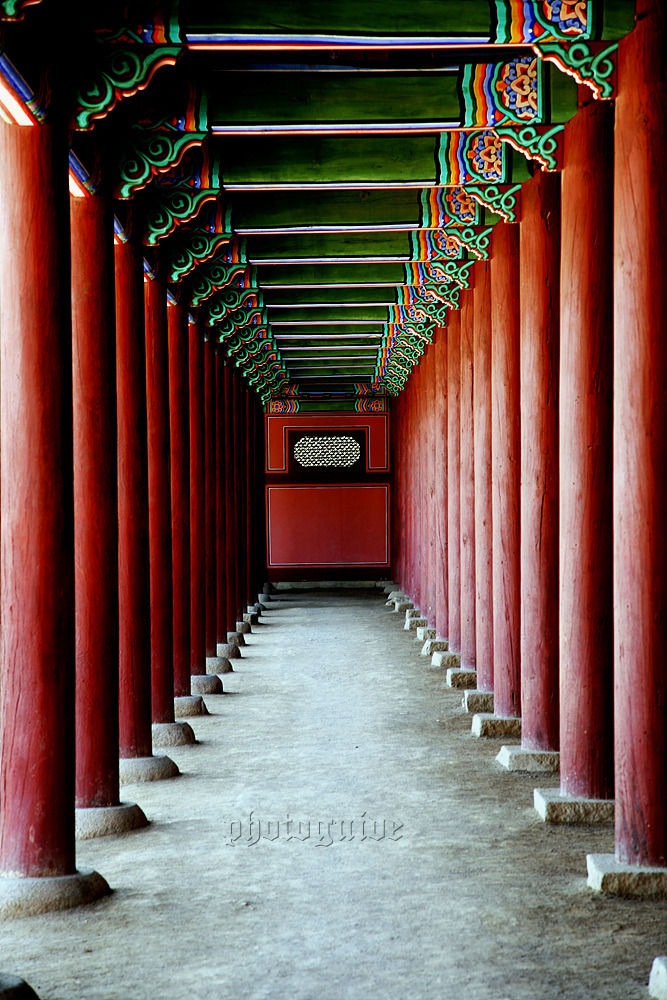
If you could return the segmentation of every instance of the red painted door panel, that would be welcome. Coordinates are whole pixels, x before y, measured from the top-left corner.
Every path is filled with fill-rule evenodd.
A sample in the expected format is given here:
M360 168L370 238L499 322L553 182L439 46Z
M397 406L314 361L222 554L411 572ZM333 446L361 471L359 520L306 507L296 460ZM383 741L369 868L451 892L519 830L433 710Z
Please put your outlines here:
M267 491L269 566L304 566L385 565L388 560L388 489L387 485L349 486L270 486Z

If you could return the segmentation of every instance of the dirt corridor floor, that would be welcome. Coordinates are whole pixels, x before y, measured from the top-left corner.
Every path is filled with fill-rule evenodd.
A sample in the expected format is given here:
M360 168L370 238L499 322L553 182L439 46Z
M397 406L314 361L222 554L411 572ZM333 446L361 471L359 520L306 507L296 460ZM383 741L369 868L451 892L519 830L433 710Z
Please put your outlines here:
M98 869L114 888L113 895L90 906L0 925L0 970L26 977L43 1000L554 1000L645 1000L653 956L667 953L667 904L599 898L586 889L585 854L613 850L612 828L546 828L532 808L533 787L558 784L554 778L509 775L494 762L501 741L474 739L460 702L395 615L386 610L379 590L279 592L224 682L226 694L206 698L211 715L193 722L200 745L170 751L184 775L169 781L124 787L122 799L139 802L152 822L147 830L78 844L78 865Z

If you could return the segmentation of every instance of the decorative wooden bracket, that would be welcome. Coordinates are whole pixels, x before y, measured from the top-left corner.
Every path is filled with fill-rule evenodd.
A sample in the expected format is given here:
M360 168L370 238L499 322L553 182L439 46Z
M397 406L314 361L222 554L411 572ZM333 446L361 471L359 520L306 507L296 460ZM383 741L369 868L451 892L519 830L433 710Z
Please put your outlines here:
M501 140L507 142L529 159L536 160L546 171L556 171L560 168L561 150L560 138L564 130L564 125L558 125L551 127L540 127L528 126L520 128L501 126L495 126L494 131Z
M615 98L616 72L615 55L619 44L593 43L578 41L567 43L551 41L532 45L533 51L542 59L551 62L563 72L573 77L578 83L588 86L596 99L606 100Z
M100 46L101 63L96 76L85 84L77 95L77 106L73 118L73 127L82 130L92 129L95 120L106 118L120 100L131 96L147 88L156 72L164 66L174 66L183 50L178 46L153 46L143 45L132 47L113 45Z
M201 145L207 136L207 132L191 131L180 131L173 128L160 127L153 129L144 129L134 126L130 131L131 141L121 158L120 169L120 182L117 188L117 197L121 199L130 198L139 190L147 186L154 177L169 170L178 163L188 149Z
M191 235L187 243L181 244L171 257L169 280L174 283L179 281L196 267L198 263L209 260L223 244L229 244L233 238L233 234L211 234L198 232Z
M210 201L215 201L219 193L218 189L205 189L199 190L189 187L173 186L161 186L154 189L152 203L147 215L147 232L144 238L144 244L153 246L185 222L190 221L196 217L202 205Z
M0 20L20 20L24 17L25 8L38 4L42 0L0 0Z
M517 222L520 210L520 183L509 188L493 185L485 186L470 186L467 190L470 196L478 202L503 218L505 222L512 223Z
M490 236L492 232L492 226L480 232L478 232L470 226L457 231L452 230L448 231L448 235L454 240L472 252L478 259L488 259L489 253Z

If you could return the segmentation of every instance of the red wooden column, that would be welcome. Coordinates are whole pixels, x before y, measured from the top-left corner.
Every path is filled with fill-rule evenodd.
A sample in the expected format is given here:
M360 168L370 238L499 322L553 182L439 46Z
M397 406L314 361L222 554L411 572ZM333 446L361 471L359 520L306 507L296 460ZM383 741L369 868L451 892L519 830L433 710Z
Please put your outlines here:
M225 577L224 546L224 402L221 397L222 385L218 386L218 366L221 374L223 362L218 352L215 336L211 332L205 344L205 471L206 475L205 496L206 579L205 639L206 668L209 673L222 674L231 671L231 665L226 657L218 654L218 641L226 643L226 632L224 623ZM222 624L219 629L219 617ZM223 639L218 638L224 632Z
M266 529L266 517L264 479L266 445L265 440L265 424L264 407L260 397L256 396L255 402L256 412L256 464L255 468L256 500L255 528L256 532L256 559L255 568L256 590L255 599L259 600L259 593L262 591L267 572Z
M173 642L173 609L169 429L168 343L166 284L158 269L153 277L144 279L144 313L146 348L148 507L150 570L151 697L153 747L164 747L195 742L194 734L188 723L174 722Z
M240 374L234 371L233 386L234 414L234 452L235 456L233 481L235 490L235 520L234 531L236 540L234 622L233 629L239 631L237 627L242 619L245 570L245 515L246 511L245 482L246 453L245 430L245 409L244 388Z
M207 487L206 470L206 432L204 342L203 332L197 320L188 322L189 346L189 444L190 466L189 508L190 524L190 665L192 694L222 694L222 685L219 678L206 672L206 491Z
M173 661L175 708L176 715L189 715L202 714L204 708L202 699L191 695L191 657L190 634L191 617L190 596L190 440L189 417L189 336L187 307L184 301L168 303L168 312L170 440L171 512L173 606Z
M460 426L460 503L461 613L461 668L472 671L476 670L476 630L475 541L474 409L474 374L474 291L472 287L461 295ZM470 284L476 284L478 264L470 270L474 277Z
M225 482L226 550L226 577L227 581L226 600L226 613L227 635L236 631L237 580L236 565L238 551L237 520L236 508L237 502L235 481L240 472L236 450L235 427L235 404L236 398L234 369L228 361L224 367L225 437L225 459L227 474Z
M423 391L425 410L425 448L424 452L425 484L425 493L424 498L426 509L425 525L426 529L426 594L424 614L430 627L435 627L436 595L436 583L435 532L436 528L435 509L435 356L435 345L431 344L427 349L425 375Z
M447 485L448 587L448 646L452 652L459 653L461 648L461 612L460 601L461 589L460 524L460 366L461 310L450 310L447 332Z
M435 573L436 579L435 602L435 624L438 639L446 639L449 631L448 598L448 542L447 523L448 501L447 460L447 364L448 330L444 326L438 328L435 340L434 387L434 504L435 526Z
M233 431L231 424L231 369L225 358L223 348L218 346L216 356L216 429L217 439L216 464L217 557L217 652L228 660L240 656L238 645L228 642L229 622L231 618L230 608L233 601L233 589L234 579L230 572L230 547L233 543L233 536L228 537L227 532L233 517L233 505L230 511L230 504L233 500L233 475L229 449Z
M593 799L613 798L613 702L612 417L612 373L613 253L613 105L592 101L566 126L562 188L565 195L562 202L560 376L560 767L562 794Z
M255 482L254 484L255 457L254 394L248 387L245 394L246 477L246 536L244 610L255 603L256 597L252 597L254 586L255 531L254 518Z
M475 265L474 316L474 382L473 395L474 417L474 472L476 616L475 631L477 676L477 689L486 692L493 691L494 670L493 665L493 621L492 528L491 441L492 425L491 402L491 327L490 266L488 261L480 261Z
M558 747L558 369L559 331L560 175L539 170L522 188L522 219L520 225L520 383L521 405L521 658L522 748L532 751L556 751Z
M520 395L519 368L519 225L498 224L494 227L491 246L492 402L492 481L493 577L494 713L500 717L515 718L520 715Z
M124 241L115 244L116 300L116 373L118 452L119 595L120 731L121 781L151 780L155 777L170 777L178 773L177 767L168 757L151 757L151 639L147 444L147 411L143 263L140 245L130 230Z
M16 905L20 912L31 912L31 896L24 877L69 876L76 882L74 838L74 713L75 641L72 434L72 363L69 264L70 244L66 131L57 125L17 126L0 123L0 218L1 482L1 570L0 779L2 791L0 822L0 871L3 875L0 915L8 915Z
M616 840L616 859L636 865L665 866L667 862L667 716L665 712L667 645L667 440L664 429L667 424L667 344L664 333L667 322L667 262L664 251L664 232L667 221L667 193L660 179L667 140L667 12L659 0L637 0L638 27L619 45L618 64L619 87L615 115L614 237L614 484L613 491L614 559Z
M89 197L70 198L72 272L71 277L72 323L76 648L76 773L77 836L88 838L143 826L147 821L139 806L119 803L118 720L118 520L116 463L108 459L116 453L115 338L113 214L110 199L102 192Z

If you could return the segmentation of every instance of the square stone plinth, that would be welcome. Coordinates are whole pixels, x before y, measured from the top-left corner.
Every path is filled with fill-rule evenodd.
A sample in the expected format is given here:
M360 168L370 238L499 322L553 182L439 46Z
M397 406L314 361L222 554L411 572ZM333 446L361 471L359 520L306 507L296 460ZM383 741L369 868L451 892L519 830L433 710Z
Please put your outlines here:
M421 656L431 656L438 651L448 651L448 641L435 638L425 640L425 642L421 650Z
M575 824L612 823L614 819L614 800L602 800L564 795L556 788L534 789L534 806L539 816L546 822L557 824Z
M471 713L492 713L494 708L494 697L493 692L484 692L473 689L469 689L464 692L462 706L465 711Z
M399 614L405 612L409 609L414 608L413 602L406 600L399 600L394 601L394 611Z
M538 773L542 772L555 773L559 772L559 753L555 751L543 751L527 749L517 746L503 746L496 758L497 762L510 771L530 773Z
M475 688L477 680L477 676L476 671L471 670L457 666L457 667L448 667L446 677L446 683L448 687L457 689L470 688Z
M521 737L521 718L500 717L490 713L478 713L473 716L471 730L473 736L484 738Z
M425 627L427 624L427 619L420 617L407 617L404 626L404 630L412 631L416 632L418 628Z
M613 854L592 854L587 856L588 886L598 892L627 897L662 899L667 898L667 867L659 867L637 866L618 862Z
M460 654L447 650L445 651L436 651L432 657L432 666L437 667L441 667L447 669L456 667L460 667Z
M667 1000L667 956L659 956L654 959L650 975L649 984L649 995L656 1000Z
M427 626L421 626L417 628L417 634L416 638L422 643L428 640L434 640L436 637L436 629L431 627Z

